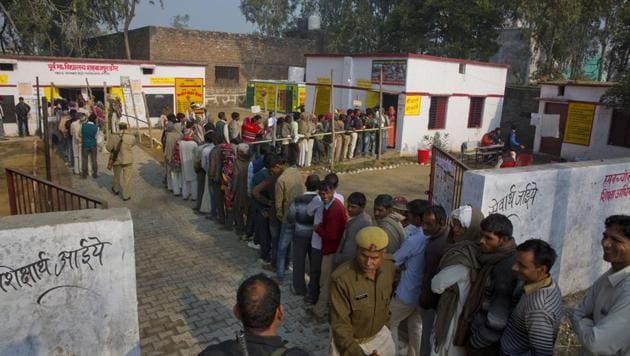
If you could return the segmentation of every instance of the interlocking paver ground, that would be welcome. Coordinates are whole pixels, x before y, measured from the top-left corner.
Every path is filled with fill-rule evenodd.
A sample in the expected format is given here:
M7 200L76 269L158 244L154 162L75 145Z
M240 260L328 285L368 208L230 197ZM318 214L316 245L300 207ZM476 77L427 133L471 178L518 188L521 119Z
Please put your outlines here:
M128 207L133 217L135 240L137 291L141 346L143 355L166 355L170 354L195 355L209 344L232 338L241 325L232 315L238 284L246 277L263 271L256 263L257 253L249 248L232 233L219 230L211 221L192 213L193 203L174 196L164 189L162 182L163 172L160 164L139 147L133 149L135 161L135 174L132 180L132 199L125 202L110 192L113 173L105 170L108 153L99 153L100 176L96 179L73 178L74 189L108 200L109 207ZM306 314L302 299L291 294L288 285L284 285L281 292L286 317L278 333L292 344L311 351L318 356L326 353L329 335L328 325L312 322Z

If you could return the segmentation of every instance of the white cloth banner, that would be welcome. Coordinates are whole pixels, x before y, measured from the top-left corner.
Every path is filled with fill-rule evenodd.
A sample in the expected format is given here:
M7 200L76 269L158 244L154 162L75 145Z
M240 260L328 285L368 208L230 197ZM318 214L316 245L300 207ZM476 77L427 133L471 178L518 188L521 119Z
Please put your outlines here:
M542 114L541 119L541 137L547 137L560 138L559 125L560 116L556 114L552 115L548 114Z

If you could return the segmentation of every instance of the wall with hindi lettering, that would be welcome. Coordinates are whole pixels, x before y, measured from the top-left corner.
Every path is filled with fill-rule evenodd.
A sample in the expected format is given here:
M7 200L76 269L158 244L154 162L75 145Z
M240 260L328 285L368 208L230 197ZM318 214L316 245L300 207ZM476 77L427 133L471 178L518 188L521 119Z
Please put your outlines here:
M588 288L596 278L608 268L608 264L602 260L603 253L600 243L605 217L616 214L627 214L630 203L630 158L553 164L506 169L472 170L465 173L462 195L462 203L480 207L484 214L499 213L508 216L514 225L514 236L518 244L530 238L538 238L549 242L558 252L559 257L552 271L554 277L565 295Z
M52 354L77 355L140 355L137 307L133 226L129 209L89 210L5 217L0 219L0 313L3 317L0 326L0 355L47 355Z

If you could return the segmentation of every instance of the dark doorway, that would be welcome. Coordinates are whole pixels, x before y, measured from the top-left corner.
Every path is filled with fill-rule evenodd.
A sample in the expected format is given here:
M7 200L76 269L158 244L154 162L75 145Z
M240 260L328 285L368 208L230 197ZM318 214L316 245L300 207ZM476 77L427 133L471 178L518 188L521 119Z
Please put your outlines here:
M389 148L394 148L396 141L396 129L398 117L403 117L396 112L398 105L398 95L387 94L383 93L383 109L385 114L388 115L389 109L392 106L394 110L394 115L392 120L390 117L390 126L392 126L388 129L387 146Z
M544 113L546 114L559 115L559 138L551 137L541 137L540 152L546 153L555 156L559 157L561 155L562 143L565 128L567 113L567 104L561 103L555 103L547 102L545 104Z
M13 95L1 95L2 100L1 104L4 115L3 122L6 123L16 123L15 106L15 99Z

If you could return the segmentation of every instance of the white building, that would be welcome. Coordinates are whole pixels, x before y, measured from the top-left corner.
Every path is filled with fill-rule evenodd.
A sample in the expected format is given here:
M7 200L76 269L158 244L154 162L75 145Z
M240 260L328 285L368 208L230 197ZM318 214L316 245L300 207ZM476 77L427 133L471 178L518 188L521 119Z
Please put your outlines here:
M562 157L571 160L598 159L607 158L626 157L630 156L630 114L617 110L612 109L600 104L600 99L614 83L572 81L547 82L541 85L539 102L538 120L534 144L534 149L540 152Z
M134 93L136 108L135 114L142 119L146 117L142 94L146 95L147 105L151 119L159 117L163 107L178 108L191 102L203 103L205 96L204 90L205 64L195 64L164 62L150 62L134 60L19 56L0 56L0 95L5 116L4 121L4 128L7 135L17 135L17 127L14 109L19 97L23 97L31 109L29 117L29 130L32 135L40 125L37 119L37 77L39 81L39 95L54 99L58 97L74 100L79 94L88 99L88 84L93 97L100 101L104 101L104 88L107 87L108 94L120 97L124 100L121 85L121 77L129 78L130 86ZM128 115L135 116L130 102L124 102L123 109Z
M411 53L407 54L306 54L306 79L307 85L306 110L319 114L329 111L330 76L332 70L334 90L333 108L343 110L357 106L364 110L368 107L378 107L379 97L380 69L383 68L383 107L387 110L392 105L396 110L396 121L389 134L389 145L404 154L415 153L425 135L433 136L435 132L448 133L450 149L458 151L462 142L481 139L482 135L500 124L504 92L508 66L497 64L457 59L436 57Z

